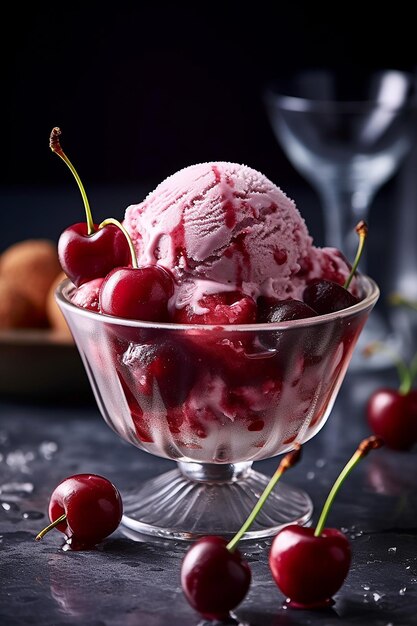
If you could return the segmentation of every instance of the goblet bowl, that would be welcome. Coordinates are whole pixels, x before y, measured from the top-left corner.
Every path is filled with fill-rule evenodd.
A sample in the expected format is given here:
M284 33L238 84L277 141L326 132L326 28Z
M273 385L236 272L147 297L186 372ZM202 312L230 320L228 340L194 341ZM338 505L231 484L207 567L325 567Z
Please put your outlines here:
M356 280L362 299L352 307L335 313L290 322L221 326L188 325L135 321L108 316L79 308L70 301L75 287L66 280L57 289L57 301L68 323L83 361L100 411L107 424L123 439L148 453L176 461L177 468L139 486L134 493L123 495L125 512L122 522L131 532L154 537L192 540L206 534L232 535L240 528L268 481L267 477L252 469L252 462L281 454L313 437L326 422L349 364L356 341L379 294L378 286L364 275ZM255 523L243 539L257 539L275 534L280 527L291 522L307 523L312 513L311 500L305 492L281 482L271 495Z

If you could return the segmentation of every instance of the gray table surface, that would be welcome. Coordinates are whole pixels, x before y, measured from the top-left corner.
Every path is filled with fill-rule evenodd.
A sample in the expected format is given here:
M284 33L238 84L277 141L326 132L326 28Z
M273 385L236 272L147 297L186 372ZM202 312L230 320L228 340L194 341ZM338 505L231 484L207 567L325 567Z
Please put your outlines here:
M120 528L93 551L68 552L62 551L62 535L54 530L41 542L34 542L35 535L47 522L47 507L50 493L60 480L73 473L92 472L108 476L123 492L134 487L136 481L172 468L174 463L148 455L123 442L103 421L93 401L78 405L10 402L3 399L0 405L0 624L10 626L23 624L116 626L147 625L197 626L201 619L187 603L181 591L179 574L185 546L177 544L164 548L130 540ZM235 612L241 621L252 626L341 625L410 626L417 623L417 452L401 453L380 449L362 461L339 493L327 525L345 529L351 540L353 559L347 580L335 597L335 606L324 611L302 611L283 608L284 597L273 582L267 565L268 545L248 557L254 578L249 593ZM314 522L333 481L361 438L369 433L363 415L364 402L373 389L393 377L391 372L364 375L348 374L327 424L317 436L305 445L303 461L286 475L285 481L307 489L315 505ZM255 463L258 470L271 475L277 463L277 458Z

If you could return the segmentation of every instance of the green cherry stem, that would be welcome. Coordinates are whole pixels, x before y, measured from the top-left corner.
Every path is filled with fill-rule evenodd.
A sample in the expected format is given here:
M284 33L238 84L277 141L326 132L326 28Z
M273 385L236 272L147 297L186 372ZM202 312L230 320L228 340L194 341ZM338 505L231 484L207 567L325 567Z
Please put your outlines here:
M277 469L264 490L254 508L241 528L227 545L227 549L232 553L236 548L238 543L244 534L250 528L271 492L281 477L287 470L295 465L299 460L301 456L301 448L300 444L295 444L294 449L285 456L281 461Z
M357 225L355 229L359 237L359 242L357 252L349 275L345 282L344 287L346 289L348 289L359 264L363 251L368 232L368 227L365 221L361 220Z
M336 480L326 500L314 533L314 537L319 537L323 531L330 509L337 494L346 478L362 458L368 454L371 450L376 449L382 446L383 442L381 438L372 435L371 437L364 439L359 445L357 449L343 469Z
M41 531L38 534L35 538L36 542L42 539L48 532L57 526L62 522L66 520L66 514L63 514L53 522L46 527Z
M134 248L133 243L129 234L125 228L117 219L113 218L107 218L101 222L98 227L99 230L110 224L114 225L122 231L126 238L130 249L132 266L133 268L138 269L138 265L137 256Z
M51 132L50 136L49 145L52 151L58 155L66 164L71 171L77 183L83 200L85 210L88 236L94 233L94 224L90 207L86 192L79 176L76 170L62 149L59 138L62 132L59 127L54 127Z
M363 353L364 357L369 357L378 352L384 352L390 356L397 370L398 377L400 384L398 390L401 395L405 395L409 393L412 387L413 381L417 373L417 354L411 362L410 366L399 356L397 352L377 341L374 341L364 348Z

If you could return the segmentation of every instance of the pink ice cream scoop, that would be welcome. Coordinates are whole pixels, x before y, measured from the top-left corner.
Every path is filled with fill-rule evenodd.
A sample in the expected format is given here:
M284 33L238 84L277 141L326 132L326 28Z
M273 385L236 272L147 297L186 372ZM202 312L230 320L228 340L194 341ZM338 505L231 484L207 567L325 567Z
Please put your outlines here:
M308 279L324 276L342 283L348 272L347 264L336 249L315 249L304 221L294 203L285 193L261 173L247 166L228 162L213 162L194 165L181 170L161 182L142 203L127 207L124 224L135 244L139 265L159 264L172 271L179 285L176 295L177 307L192 303L195 307L203 295L238 289L255 300L261 295L277 299L300 298Z

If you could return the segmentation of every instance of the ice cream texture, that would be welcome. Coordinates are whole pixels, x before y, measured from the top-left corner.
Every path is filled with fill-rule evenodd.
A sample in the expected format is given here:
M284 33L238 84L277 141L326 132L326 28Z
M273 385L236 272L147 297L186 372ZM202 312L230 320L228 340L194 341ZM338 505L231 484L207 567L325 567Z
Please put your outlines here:
M176 279L175 307L181 308L187 304L199 311L201 298L210 294L238 290L256 300L260 296L283 300L294 298L300 299L307 282L315 278L326 278L343 284L349 272L349 266L339 251L333 248L318 248L314 246L306 225L295 204L283 191L261 173L245 165L226 162L209 162L189 166L168 177L139 204L129 206L125 214L124 225L132 238L140 265L159 264L171 271Z

